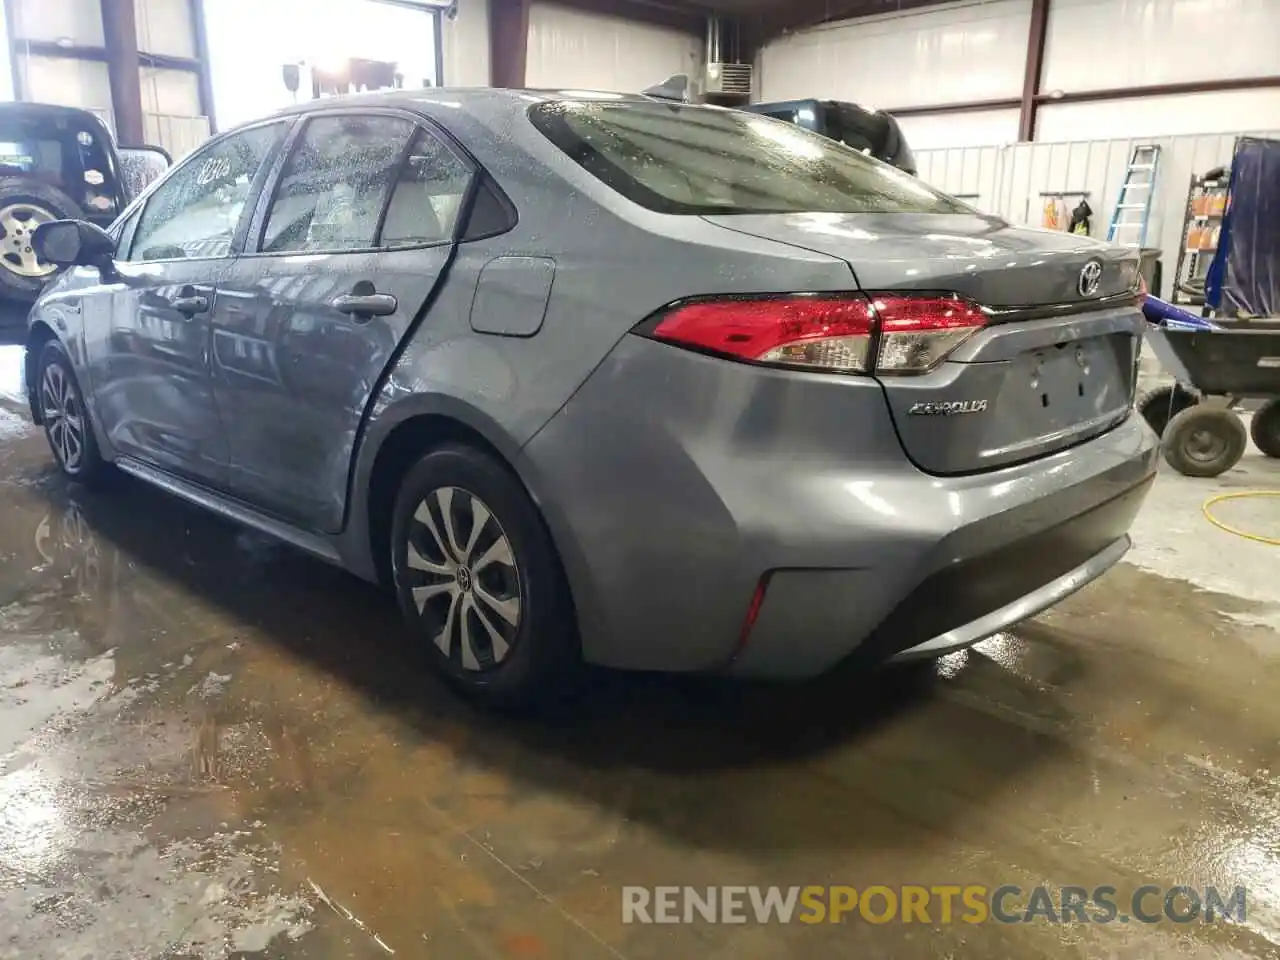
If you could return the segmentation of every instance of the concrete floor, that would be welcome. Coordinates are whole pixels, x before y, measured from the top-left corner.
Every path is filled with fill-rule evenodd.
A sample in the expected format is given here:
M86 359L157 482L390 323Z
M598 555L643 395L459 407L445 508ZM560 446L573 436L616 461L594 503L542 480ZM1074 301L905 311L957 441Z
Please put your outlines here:
M1162 475L1138 524L1132 560L1046 616L941 663L935 672L897 670L782 689L601 673L581 709L557 718L516 721L478 715L449 696L408 651L391 602L354 579L123 478L93 496L58 479L40 432L0 409L0 958L383 958L674 958L1225 957L1280 957L1280 553L1212 529L1198 514L1205 496L1229 488L1280 488L1280 465L1255 455L1218 483ZM1123 893L1149 881L1248 887L1248 920L1233 925L868 925L638 926L621 923L622 885L1114 884ZM1280 513L1273 501L1224 504L1223 517L1278 534ZM0 382L14 365L11 351L0 350Z

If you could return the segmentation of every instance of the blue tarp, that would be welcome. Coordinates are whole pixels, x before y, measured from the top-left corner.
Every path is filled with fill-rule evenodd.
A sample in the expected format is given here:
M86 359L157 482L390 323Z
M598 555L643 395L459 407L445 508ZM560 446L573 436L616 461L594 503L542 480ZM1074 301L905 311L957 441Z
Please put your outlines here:
M1280 316L1280 141L1241 136L1238 140L1230 174L1229 206L1222 225L1218 250L1206 279L1206 301L1227 316L1247 315L1261 317Z

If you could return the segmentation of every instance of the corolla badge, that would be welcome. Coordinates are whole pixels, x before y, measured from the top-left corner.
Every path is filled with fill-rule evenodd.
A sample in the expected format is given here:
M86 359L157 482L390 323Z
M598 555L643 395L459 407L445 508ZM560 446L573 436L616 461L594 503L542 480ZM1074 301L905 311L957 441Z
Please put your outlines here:
M1102 262L1097 259L1092 259L1085 264L1080 273L1078 281L1078 293L1084 297L1093 297L1099 292L1103 270Z
M976 400L942 401L928 401L914 403L908 410L908 415L927 416L948 416L983 412L987 410L989 400L983 399Z

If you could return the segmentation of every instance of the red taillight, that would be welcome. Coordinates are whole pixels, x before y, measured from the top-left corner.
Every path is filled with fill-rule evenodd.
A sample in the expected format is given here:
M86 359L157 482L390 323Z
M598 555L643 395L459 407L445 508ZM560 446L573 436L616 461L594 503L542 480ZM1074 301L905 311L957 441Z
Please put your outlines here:
M757 362L824 368L840 372L866 372L872 326L870 302L858 297L834 298L790 297L758 300L728 300L695 302L678 308L663 317L651 335L660 340Z
M962 343L984 326L986 318L980 307L969 301L957 297L939 296L920 297L880 294L872 297L880 325L881 336L875 368L878 373L921 373L933 368Z
M761 610L769 582L770 573L765 573L759 580L750 602L741 628L738 643L734 654L735 658L746 645Z
M650 335L666 342L759 363L800 367L843 373L918 373L930 369L985 324L985 316L979 306L955 296L874 294L868 299L861 296L832 297L806 296L701 301L678 306L660 318ZM872 342L879 333L878 355L871 356Z

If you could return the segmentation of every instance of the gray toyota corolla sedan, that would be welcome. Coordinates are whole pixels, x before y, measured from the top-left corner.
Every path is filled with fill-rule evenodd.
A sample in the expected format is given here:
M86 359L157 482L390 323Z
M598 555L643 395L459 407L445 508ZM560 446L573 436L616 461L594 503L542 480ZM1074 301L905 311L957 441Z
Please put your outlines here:
M44 260L67 267L33 311L27 360L32 407L64 472L88 480L108 465L393 588L416 640L455 685L491 704L517 704L555 689L580 661L625 668L805 678L843 661L930 657L964 646L1048 607L1116 564L1155 469L1156 440L1131 407L1141 326L1136 253L1074 236L1010 227L834 142L755 114L612 95L442 90L319 101L215 137L140 197L108 231L68 220L41 227L35 245Z

